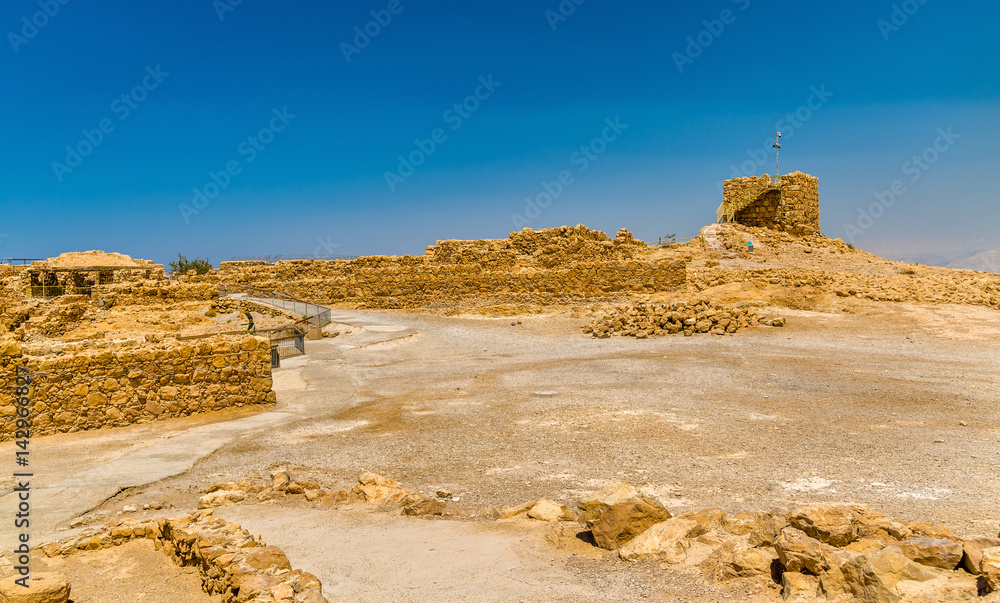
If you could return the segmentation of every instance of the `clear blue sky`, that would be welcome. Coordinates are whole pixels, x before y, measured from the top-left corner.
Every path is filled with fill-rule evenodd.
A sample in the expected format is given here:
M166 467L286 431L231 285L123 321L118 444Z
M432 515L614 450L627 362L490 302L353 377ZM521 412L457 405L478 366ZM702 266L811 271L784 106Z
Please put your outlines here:
M3 132L0 256L48 257L69 250L103 249L166 262L179 252L220 260L258 254L417 254L437 239L506 237L520 214L536 228L582 223L613 233L624 226L645 240L669 233L690 236L715 218L720 182L745 161L755 174L775 171L770 140L784 115L800 113L783 128L782 171L800 170L820 177L822 230L835 238L898 179L905 190L855 237L859 247L878 240L995 237L1000 219L995 171L1000 157L1000 38L995 31L1000 5L990 2L928 0L813 2L726 0L696 3L594 0L475 2L416 0L317 1L155 0L7 0L0 11ZM546 208L526 214L526 199L556 189L560 174L569 182ZM400 183L400 154L422 163ZM214 194L212 199L195 200L195 189Z

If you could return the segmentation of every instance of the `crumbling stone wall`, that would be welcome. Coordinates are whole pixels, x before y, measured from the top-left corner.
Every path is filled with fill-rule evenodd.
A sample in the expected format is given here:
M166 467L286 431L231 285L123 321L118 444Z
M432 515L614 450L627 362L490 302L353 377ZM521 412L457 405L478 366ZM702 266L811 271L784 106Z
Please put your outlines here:
M322 304L346 303L369 308L408 308L448 306L478 306L525 303L540 304L616 298L625 294L674 290L685 284L686 260L679 258L648 260L648 246L623 229L613 240L600 231L592 231L582 226L539 230L524 229L503 240L441 241L427 249L423 256L370 256L351 261L222 262L219 270L225 282L281 292Z
M267 339L247 336L241 338L218 336L186 343L170 339L154 344L143 341L81 343L57 346L29 346L10 339L0 341L0 441L14 437L17 417L14 401L15 365L27 366L32 373L30 416L33 436L119 426L185 416L198 412L275 402L275 395L271 390L270 350Z
M223 603L282 603L294 601L304 603L326 603L327 599L322 596L322 583L314 575L292 567L284 552L276 546L269 546L258 536L253 536L239 525L214 517L212 510L201 510L177 517L152 520L118 519L100 528L88 529L76 536L56 542L45 543L39 547L47 557L68 556L81 551L100 550L122 545L136 539L152 539L155 548L170 557L178 566L198 568L204 592L210 595L218 595Z
M819 205L818 178L799 172L783 175L781 190L768 192L760 199L737 213L735 217L735 222L752 227L764 227L795 232L819 231ZM754 176L724 181L723 203L727 204L739 199L743 193L768 176Z

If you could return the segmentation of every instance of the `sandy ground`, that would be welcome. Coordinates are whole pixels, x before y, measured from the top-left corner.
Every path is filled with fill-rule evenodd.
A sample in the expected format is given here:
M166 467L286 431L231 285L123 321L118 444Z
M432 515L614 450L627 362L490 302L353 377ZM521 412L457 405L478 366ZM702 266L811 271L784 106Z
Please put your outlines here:
M71 602L76 603L221 603L221 596L211 597L203 592L197 568L192 567L182 568L177 566L166 556L154 549L152 541L138 540L122 546L98 551L90 551L70 556L44 560L44 570L58 572L66 576L71 586Z
M611 479L625 479L660 497L673 513L715 506L731 513L811 502L855 502L900 519L940 523L967 537L996 534L1000 515L995 503L1000 497L1000 361L994 343L1000 330L1000 313L980 308L874 304L848 314L784 311L789 327L750 329L733 336L591 339L579 332L586 319L557 315L499 319L438 317L386 312L344 312L341 320L360 324L336 338L308 343L309 356L274 372L280 422L259 424L187 462L189 469L121 494L98 509L117 512L123 504L160 499L189 508L207 483L223 478L266 474L278 464L332 486L348 488L362 471L379 472L428 495L441 488L452 491L466 510L520 503L543 497L570 503ZM777 590L735 584L717 590L687 573L649 564L627 565L562 538L554 542L537 527L466 521L430 521L373 514L272 506L224 508L218 512L285 549L295 565L320 576L329 595L342 594L359 601L424 600L446 596L469 600L615 600L775 600ZM105 458L124 464L145 444L135 429L152 430L167 443L191 430L187 423L169 421L150 426L41 438L36 446L78 450L76 459L51 460L49 476L96 466L89 449L99 444Z

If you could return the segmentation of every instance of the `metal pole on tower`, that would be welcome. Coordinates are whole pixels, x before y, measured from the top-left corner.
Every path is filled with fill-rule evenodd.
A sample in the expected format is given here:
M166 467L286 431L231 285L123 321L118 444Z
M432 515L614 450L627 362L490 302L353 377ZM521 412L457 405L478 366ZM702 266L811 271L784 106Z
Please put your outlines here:
M776 135L775 142L773 146L776 150L776 176L780 178L780 150L781 146L779 140L781 136L781 132L777 132Z

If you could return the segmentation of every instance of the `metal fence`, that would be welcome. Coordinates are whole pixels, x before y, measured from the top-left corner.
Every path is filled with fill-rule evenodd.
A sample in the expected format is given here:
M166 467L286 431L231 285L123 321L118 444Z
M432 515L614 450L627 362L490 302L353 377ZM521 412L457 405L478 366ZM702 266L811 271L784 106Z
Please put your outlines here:
M41 261L44 259L38 258L0 258L0 264L7 264L14 265L15 261L23 265L36 261Z
M231 262L254 261L262 261L272 263L280 261L310 260L331 261L338 260L347 261L356 260L360 256L340 255L269 255L265 256L249 256L233 257L227 260Z
M245 286L220 283L219 298L240 299L279 308L303 317L300 321L276 327L257 329L256 334L268 337L270 341L272 358L272 367L280 367L280 359L305 354L305 336L311 328L320 329L332 322L332 312L330 308L284 294Z

